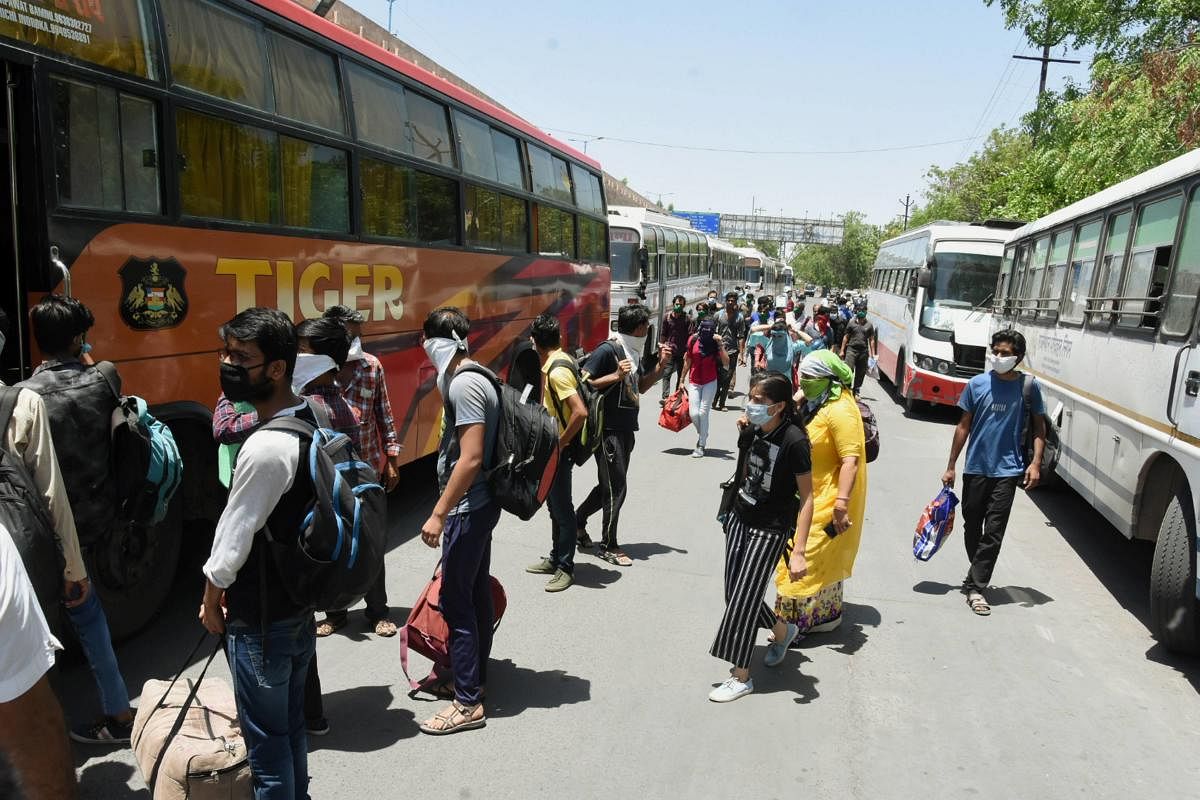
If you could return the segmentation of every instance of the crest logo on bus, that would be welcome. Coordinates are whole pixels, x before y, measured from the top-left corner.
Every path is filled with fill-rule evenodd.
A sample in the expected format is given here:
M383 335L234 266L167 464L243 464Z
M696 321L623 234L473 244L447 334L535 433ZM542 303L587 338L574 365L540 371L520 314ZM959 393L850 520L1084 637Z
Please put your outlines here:
M123 286L120 312L125 323L135 330L157 330L177 326L187 315L188 301L184 286L186 271L176 259L148 259L130 258L119 271Z

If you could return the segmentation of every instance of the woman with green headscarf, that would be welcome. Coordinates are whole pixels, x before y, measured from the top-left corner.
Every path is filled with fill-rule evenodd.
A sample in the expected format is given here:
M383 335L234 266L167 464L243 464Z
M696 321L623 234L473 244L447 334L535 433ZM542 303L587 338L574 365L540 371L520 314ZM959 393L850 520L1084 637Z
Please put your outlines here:
M830 350L817 350L804 357L799 369L800 390L796 396L811 444L813 495L813 516L806 547L807 573L801 580L790 581L786 561L776 571L776 616L809 633L831 631L841 624L844 580L850 576L859 546L865 513L867 482L863 421L850 388L854 377L850 368Z

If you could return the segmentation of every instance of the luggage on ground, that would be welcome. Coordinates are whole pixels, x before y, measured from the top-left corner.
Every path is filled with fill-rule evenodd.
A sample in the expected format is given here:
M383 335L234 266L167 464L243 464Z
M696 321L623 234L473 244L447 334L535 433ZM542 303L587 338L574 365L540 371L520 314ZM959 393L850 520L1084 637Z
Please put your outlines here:
M499 422L493 455L494 463L484 468L492 497L503 509L525 521L531 519L544 503L553 483L560 457L558 425L541 403L521 402L521 394L510 386L502 385L492 371L476 362L460 367L456 376L468 372L475 372L489 379L495 388L499 399Z
M918 560L927 561L937 552L952 531L956 508L960 501L951 488L946 485L925 508L918 522L913 540L913 554Z
M46 620L56 633L59 629L65 559L51 516L43 497L21 459L2 446L21 388L0 386L0 520L9 531L21 557Z
M405 625L400 628L401 667L414 692L424 690L450 677L451 671L449 652L449 629L439 605L442 576L440 567L414 604ZM408 663L409 650L413 650L433 662L431 672L421 681L414 681L409 674ZM498 579L491 575L494 628L498 628L507 606L506 594Z
M1046 433L1042 459L1040 467L1042 485L1051 483L1054 478L1060 451L1060 444L1056 428L1053 421L1048 414L1043 413L1042 417ZM1022 395L1024 410L1021 438L1023 448L1024 462L1028 467L1032 462L1034 443L1032 422L1034 418L1032 411L1031 398L1032 385L1034 377L1026 372L1023 376Z
M672 394L668 398L660 414L659 421L660 426L674 432L679 432L691 425L689 401L686 390L681 387Z
M171 681L151 679L144 684L131 735L131 748L152 800L249 800L252 796L251 774L246 745L241 733L233 691L227 683L219 678L204 679L207 669L222 647L224 639L220 637L197 680L180 680L184 669L207 639L207 632L185 661L184 666Z
M348 436L292 416L271 418L262 428L293 433L300 441L300 469L308 468L313 492L313 499L299 531L265 531L269 549L292 600L301 605L322 610L338 610L347 608L362 599L374 583L382 566L386 545L386 496L373 466L361 461Z
M118 402L112 416L112 448L111 461L116 479L118 519L140 525L156 525L165 518L171 499L182 483L183 463L173 435L169 427L149 413L146 401L141 397L120 395L115 367L109 362L102 362L96 366L105 378Z

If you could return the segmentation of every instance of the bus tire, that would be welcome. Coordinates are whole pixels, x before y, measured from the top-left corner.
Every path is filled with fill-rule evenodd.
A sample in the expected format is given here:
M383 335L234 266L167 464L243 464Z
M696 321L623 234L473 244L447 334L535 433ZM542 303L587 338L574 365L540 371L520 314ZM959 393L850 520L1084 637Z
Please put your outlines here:
M170 505L164 520L151 528L138 530L131 527L117 530L89 550L87 560L93 587L98 592L106 613L109 629L113 642L128 639L150 621L163 604L172 588L180 556L183 524L182 492L177 492Z
M1168 501L1160 524L1151 571L1150 590L1150 614L1153 635L1168 649L1175 652L1193 654L1200 652L1197 625L1195 522L1190 493L1185 485L1177 483Z

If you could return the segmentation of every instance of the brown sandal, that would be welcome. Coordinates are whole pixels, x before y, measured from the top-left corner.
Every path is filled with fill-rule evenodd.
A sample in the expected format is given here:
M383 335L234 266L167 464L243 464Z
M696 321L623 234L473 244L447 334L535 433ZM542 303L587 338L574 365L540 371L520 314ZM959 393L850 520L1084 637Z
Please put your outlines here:
M458 732L480 728L486 726L486 717L482 713L483 709L481 704L469 706L454 701L451 706L420 725L419 727L422 732L432 735L446 735ZM479 718L472 718L477 709L481 712Z
M981 616L986 616L990 615L991 611L990 607L983 595L977 592L971 592L968 596L966 602L975 614Z
M327 617L316 626L315 636L319 638L326 637L345 626L347 621L345 617L335 620Z
M378 636L385 638L391 637L397 635L398 629L395 623L388 619L383 619L376 622L374 626L374 633Z

